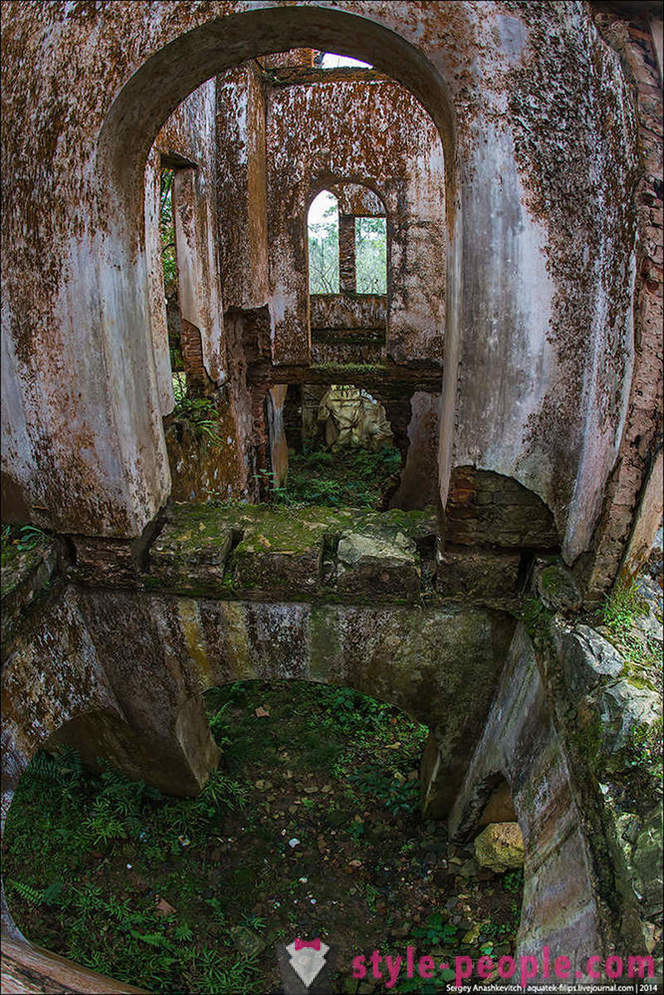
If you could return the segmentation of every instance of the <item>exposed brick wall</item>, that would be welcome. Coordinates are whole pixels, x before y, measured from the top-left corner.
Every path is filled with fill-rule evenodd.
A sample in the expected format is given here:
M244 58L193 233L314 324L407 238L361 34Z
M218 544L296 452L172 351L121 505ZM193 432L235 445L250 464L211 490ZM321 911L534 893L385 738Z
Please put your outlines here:
M540 549L551 549L559 546L559 540L551 512L538 496L511 478L469 466L455 468L451 474L449 497L446 509L446 543L507 548L522 547Z
M197 327L181 317L180 325L181 329L181 348L188 388L197 393L203 393L210 382L205 369L203 358L201 335L200 331Z
M600 597L616 578L632 529L640 494L662 435L662 323L663 319L662 180L662 91L654 46L646 22L630 23L616 19L612 14L598 13L596 20L605 38L620 55L626 74L634 89L638 119L642 172L636 195L639 236L634 317L635 329L635 361L627 417L617 463L608 487L602 517L594 537L595 560L589 568L589 597Z

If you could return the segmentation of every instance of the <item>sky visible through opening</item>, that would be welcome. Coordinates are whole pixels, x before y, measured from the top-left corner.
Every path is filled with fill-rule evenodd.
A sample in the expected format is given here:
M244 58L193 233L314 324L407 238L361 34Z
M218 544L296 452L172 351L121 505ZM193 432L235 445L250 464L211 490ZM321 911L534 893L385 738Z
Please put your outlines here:
M372 68L370 64L353 58L326 52L323 57L322 64L323 68L355 67L364 68Z
M320 224L326 211L337 206L337 201L333 194L326 190L322 190L313 201L310 207L308 218L308 226Z

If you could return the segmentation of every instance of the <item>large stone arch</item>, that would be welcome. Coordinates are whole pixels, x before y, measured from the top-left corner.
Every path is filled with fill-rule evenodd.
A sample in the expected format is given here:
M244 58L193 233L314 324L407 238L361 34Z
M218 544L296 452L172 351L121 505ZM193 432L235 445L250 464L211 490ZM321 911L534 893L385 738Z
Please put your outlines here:
M105 118L97 146L95 167L104 201L97 216L99 244L96 259L102 311L109 307L108 320L102 317L101 328L112 328L114 341L111 353L119 356L124 339L132 350L141 348L143 356L132 364L134 383L126 385L129 392L144 391L151 411L157 409L151 364L151 344L145 332L149 326L149 310L143 248L143 172L150 145L164 121L181 100L206 79L253 56L281 49L311 46L337 48L386 70L415 93L437 124L446 153L448 201L455 204L455 132L453 111L444 78L419 50L397 32L402 25L399 18L382 18L390 27L363 13L300 4L293 6L267 5L228 17L212 19L188 32L184 32L146 60L115 98ZM223 342L203 342L203 351L209 375L218 382L225 380ZM168 470L160 459L154 466L151 508L153 514L169 492ZM162 454L161 425L153 418L142 450ZM150 381L139 387L135 380L148 376ZM128 375L117 367L118 380ZM140 329L142 342L136 342L136 329ZM146 524L141 520L134 529Z
M343 50L375 65L409 88L437 123L443 141L447 176L447 311L439 472L441 502L445 506L451 460L515 477L553 508L567 563L588 552L622 434L633 359L634 230L620 215L636 160L633 107L617 55L600 38L588 11L574 3L509 11L493 3L417 4L345 0L333 8L324 3L217 2L191 8L166 0L157 7L120 3L73 9L16 4L3 38L8 64L6 94L13 125L6 147L5 280L7 291L3 367L6 438L3 483L9 515L67 532L136 537L167 498L170 487L149 321L142 229L143 164L159 126L180 101L207 77L262 51L301 45ZM567 58L576 89L560 91L572 125L552 143L549 92L558 85L560 52ZM206 343L206 356L217 382L224 377L223 343ZM578 254L596 255L601 252L580 283ZM603 189L619 192L605 211L597 202ZM537 198L555 180L550 202Z
M18 393L9 449L23 454L4 479L7 489L32 508L31 517L60 531L113 535L138 535L170 494L170 477L164 442L149 319L146 264L143 246L143 172L149 149L161 125L181 100L214 74L267 51L307 45L337 48L383 68L414 92L438 124L446 151L449 183L448 208L451 217L457 207L454 116L441 58L435 66L417 39L422 29L393 4L349 3L333 9L317 4L214 4L173 18L160 6L156 24L145 8L103 10L100 16L124 20L117 28L134 31L132 49L108 71L113 78L86 80L87 93L95 108L87 123L77 121L86 141L77 149L76 176L65 155L53 163L63 203L77 190L76 219L54 216L58 275L41 306L30 350L8 337L8 371L24 384ZM224 378L222 343L204 343L205 356L217 383ZM56 368L67 363L77 394L55 389ZM32 468L38 456L49 480L48 489L36 479ZM48 450L35 440L49 438Z

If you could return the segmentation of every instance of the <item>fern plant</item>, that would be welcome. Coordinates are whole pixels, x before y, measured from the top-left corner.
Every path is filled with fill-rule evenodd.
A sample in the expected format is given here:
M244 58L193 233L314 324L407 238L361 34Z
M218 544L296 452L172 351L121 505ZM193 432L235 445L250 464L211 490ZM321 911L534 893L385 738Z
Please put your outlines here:
M214 446L220 446L222 441L218 433L219 424L217 408L211 398L195 396L189 393L186 387L177 398L172 417L174 422L178 422L189 429L199 441L204 441Z
M43 904L44 898L43 892L37 889L32 886L20 881L10 880L8 882L18 896L26 902L32 905L39 906Z

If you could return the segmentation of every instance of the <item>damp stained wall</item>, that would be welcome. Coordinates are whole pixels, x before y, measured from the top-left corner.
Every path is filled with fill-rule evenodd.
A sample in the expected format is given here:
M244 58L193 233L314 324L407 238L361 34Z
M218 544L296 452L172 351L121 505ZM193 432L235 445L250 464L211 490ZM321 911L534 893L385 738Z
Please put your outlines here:
M439 463L441 501L445 506L450 469L463 464L511 476L538 494L554 512L568 563L588 559L586 573L605 586L617 570L657 439L637 427L657 406L658 371L639 359L654 310L642 306L642 284L654 285L655 310L661 309L661 251L654 250L646 279L640 270L648 224L637 215L635 200L641 175L651 176L655 200L661 195L661 152L650 148L641 162L638 109L662 100L655 85L635 86L626 60L600 32L589 8L569 1L546 7L509 2L409 3L404 2L276 3L215 2L196 7L174 2L139 5L122 1L111 4L12 5L3 17L4 113L3 337L3 486L8 517L88 535L138 536L169 496L170 481L162 418L166 398L162 363L153 346L148 256L145 250L145 164L160 128L183 100L209 78L265 52L307 47L348 52L411 89L437 124L444 150L447 259L445 342ZM283 301L270 300L272 325L279 327ZM614 547L607 566L594 572L607 542ZM257 244L257 268L265 266Z
M274 358L275 363L308 362L309 300L306 239L308 206L319 192L344 180L364 184L378 193L387 210L389 251L388 274L388 357L398 362L442 363L445 313L446 253L443 152L439 134L431 118L410 93L401 86L367 71L354 80L327 70L319 70L319 82L272 86L268 91L267 130L268 239L273 312Z

